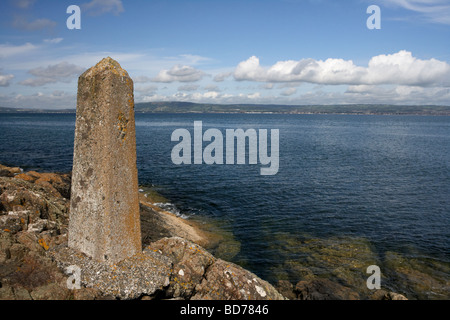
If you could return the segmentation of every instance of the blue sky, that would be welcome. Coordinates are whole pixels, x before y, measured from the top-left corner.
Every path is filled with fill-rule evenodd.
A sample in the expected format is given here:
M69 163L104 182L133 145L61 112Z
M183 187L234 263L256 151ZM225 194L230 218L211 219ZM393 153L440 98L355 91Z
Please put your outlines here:
M343 1L323 0L182 0L86 0L82 1L44 0L3 0L0 5L0 106L34 108L74 108L76 104L77 79L80 74L106 56L116 59L135 81L135 102L160 101L183 101L217 103L339 104L352 103L425 104L450 104L450 0L347 0ZM81 30L69 30L66 26L67 15L66 10L69 5L78 5L81 9ZM381 11L381 29L369 30L365 24L370 15L366 11L370 5L378 5Z

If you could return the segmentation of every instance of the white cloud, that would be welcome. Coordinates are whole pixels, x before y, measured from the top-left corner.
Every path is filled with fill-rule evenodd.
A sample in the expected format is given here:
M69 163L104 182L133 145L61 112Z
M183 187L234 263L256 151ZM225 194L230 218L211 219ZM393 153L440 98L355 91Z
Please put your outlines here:
M96 16L108 13L111 13L115 15L118 15L124 11L123 5L121 0L92 0L92 1L83 5L82 4L82 9L86 10L90 15Z
M210 92L214 91L218 92L222 90L217 86L215 85L210 84L212 85L207 85L203 88L206 90Z
M295 94L296 92L297 94L297 89L295 88L289 88L285 90L280 94L283 96L290 96Z
M0 71L0 87L6 87L10 85L10 81L14 78L14 75L10 74L2 74Z
M62 62L54 65L49 65L48 67L44 68L41 67L29 70L28 73L36 77L37 78L31 78L21 81L20 84L27 86L42 86L49 83L62 82L70 82L74 78L83 72L85 69L76 65L66 62Z
M269 90L274 88L274 84L272 83L267 83L265 84L264 85L263 83L262 88L267 89Z
M436 23L445 24L450 24L450 4L448 0L381 0L387 6L401 7L408 10L415 12L423 16L427 21Z
M52 39L46 39L42 40L45 42L43 43L53 44L57 44L61 42L62 40L63 42L63 38L54 38Z
M27 9L31 7L35 2L35 0L16 0L12 1L15 6L21 9Z
M22 94L8 95L0 95L0 105L4 107L22 108L39 109L72 109L76 107L76 94L69 94L63 91L57 90L49 93L38 92L33 94L27 95Z
M55 27L57 23L54 21L45 18L37 19L30 21L29 21L23 16L16 16L13 21L12 24L13 27L21 30L32 31L44 30L45 29L51 30Z
M16 45L0 44L0 58L6 58L23 54L28 53L37 49L38 47L30 43L26 43L26 44L15 46Z
M223 72L225 73L220 73L215 76L214 76L213 80L216 82L223 82L226 78L230 77L233 73L234 72Z
M189 85L185 85L178 87L178 91L195 91L199 89L199 85L195 85L187 84Z
M357 66L350 60L336 59L330 58L324 61L311 59L280 61L269 67L262 67L258 58L254 56L238 64L234 72L234 78L240 81L244 80L266 82L304 82L329 85L349 84L354 85L369 84L391 84L421 86L450 86L450 65L445 62L434 59L424 60L413 57L410 51L401 51L395 54L375 56L371 59L367 67Z
M156 77L151 80L157 82L169 83L178 81L179 82L193 82L201 80L205 74L203 71L194 68L190 66L176 65L169 70L161 70Z
M145 86L137 86L135 89L135 91L141 94L146 95L155 93L158 89L158 87L154 85L149 85Z
M148 77L144 76L136 76L138 77L133 77L133 82L136 83L146 83L151 81L152 80Z
M249 99L257 99L261 98L261 94L258 92L250 94L242 94L238 95L241 97L245 97Z

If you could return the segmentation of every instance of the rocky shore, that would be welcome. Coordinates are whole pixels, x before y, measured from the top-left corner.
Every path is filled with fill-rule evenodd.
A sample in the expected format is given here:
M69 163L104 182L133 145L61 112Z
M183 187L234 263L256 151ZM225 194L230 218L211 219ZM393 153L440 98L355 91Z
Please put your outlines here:
M308 300L341 299L350 300L361 299L358 294L350 289L327 279L307 279L294 284L283 280L274 286L236 264L215 257L205 249L217 239L194 223L180 218L155 206L150 199L140 194L140 207L143 252L116 264L100 263L67 247L68 220L69 216L71 175L63 173L52 173L24 172L20 169L0 165L0 300L64 300L131 299L254 300ZM68 280L71 275L66 268L75 265L81 269L81 289L68 289ZM371 295L371 299L404 300L404 296L379 289Z

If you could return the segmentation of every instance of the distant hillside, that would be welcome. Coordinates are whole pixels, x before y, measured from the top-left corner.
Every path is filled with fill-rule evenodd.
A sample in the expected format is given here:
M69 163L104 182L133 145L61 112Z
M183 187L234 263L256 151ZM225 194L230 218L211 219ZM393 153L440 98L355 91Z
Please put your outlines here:
M47 109L37 109L17 108L8 108L0 107L0 113L59 113L74 113L77 111L74 109L59 109L55 110Z
M184 102L150 102L148 103L140 103L136 104L135 111L138 113L274 113L297 114L307 114L311 113L316 114L400 114L435 115L450 115L450 106L408 106L386 105L307 105L303 106L293 105L269 105L247 104L204 104Z
M146 103L137 103L135 106L135 113L270 113L293 114L369 114L412 115L450 115L450 106L438 106L434 105L424 106L410 106L406 105L402 106L394 105L309 105L300 106L296 105L282 105L242 104L205 104L185 102L150 102ZM0 113L75 113L75 109L55 110L12 108L4 108L0 107Z

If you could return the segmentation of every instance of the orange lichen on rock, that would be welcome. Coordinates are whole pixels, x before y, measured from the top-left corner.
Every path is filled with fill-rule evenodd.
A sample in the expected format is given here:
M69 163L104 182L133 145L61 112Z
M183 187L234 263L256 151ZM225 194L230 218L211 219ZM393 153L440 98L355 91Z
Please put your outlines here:
M49 245L47 244L43 238L42 238L38 240L39 245L40 245L47 251L49 249Z

